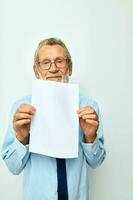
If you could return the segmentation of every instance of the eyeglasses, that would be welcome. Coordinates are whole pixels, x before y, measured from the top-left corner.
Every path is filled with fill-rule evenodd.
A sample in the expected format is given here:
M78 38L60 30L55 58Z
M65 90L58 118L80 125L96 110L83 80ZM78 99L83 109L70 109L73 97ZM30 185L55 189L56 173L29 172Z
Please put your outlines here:
M46 59L48 60L43 60L42 62L38 62L39 66L40 64L41 69L47 70L50 69L51 65L54 63L55 66L60 69L65 68L68 61L68 59L57 59L52 62L53 61Z

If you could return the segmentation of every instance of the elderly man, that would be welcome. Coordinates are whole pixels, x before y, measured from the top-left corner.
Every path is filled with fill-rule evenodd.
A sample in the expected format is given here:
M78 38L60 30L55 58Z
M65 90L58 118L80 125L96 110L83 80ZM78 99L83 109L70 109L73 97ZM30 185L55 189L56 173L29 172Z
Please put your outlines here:
M26 96L16 102L13 106L9 123L9 125L2 150L2 157L11 172L16 175L20 174L24 170L23 192L25 200L88 200L88 180L87 165L93 168L98 167L103 161L105 157L105 153L103 137L103 132L101 120L98 106L94 100L81 96L80 95L79 109L77 112L79 119L80 127L79 134L79 153L77 158L65 159L59 159L29 152L29 142L30 124L36 110L31 104L31 96ZM72 62L70 54L66 46L60 39L54 38L49 38L40 42L34 56L34 66L33 66L36 78L41 79L62 82L69 82L69 77L72 73Z

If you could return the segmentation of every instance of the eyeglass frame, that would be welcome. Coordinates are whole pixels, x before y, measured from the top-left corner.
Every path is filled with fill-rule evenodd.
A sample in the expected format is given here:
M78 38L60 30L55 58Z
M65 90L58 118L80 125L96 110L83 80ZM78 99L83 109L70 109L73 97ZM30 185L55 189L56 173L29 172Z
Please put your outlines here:
M50 61L49 64L50 64L48 68L43 68L40 64L44 61L37 62L37 63L40 67L41 69L45 70L49 70L51 67L54 62L54 65L59 69L64 69L69 62L69 59L67 58L63 58L62 60L66 61L65 66L63 67L58 67L56 62L56 58L54 61L48 60Z

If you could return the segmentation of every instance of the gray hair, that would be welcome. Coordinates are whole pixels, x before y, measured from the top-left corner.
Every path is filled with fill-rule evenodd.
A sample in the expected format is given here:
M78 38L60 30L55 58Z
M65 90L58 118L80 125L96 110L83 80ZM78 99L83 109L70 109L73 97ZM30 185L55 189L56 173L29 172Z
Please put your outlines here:
M68 64L69 69L72 70L72 61L71 56L66 46L62 40L58 38L49 38L45 39L39 42L39 43L34 55L34 64L38 64L39 60L38 53L41 47L43 47L45 45L52 45L50 46L55 45L59 45L65 49L67 58Z

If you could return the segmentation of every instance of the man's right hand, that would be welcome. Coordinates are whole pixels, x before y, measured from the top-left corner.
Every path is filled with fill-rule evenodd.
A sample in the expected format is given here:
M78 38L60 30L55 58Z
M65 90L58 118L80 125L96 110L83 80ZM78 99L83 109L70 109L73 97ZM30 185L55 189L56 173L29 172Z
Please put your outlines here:
M31 121L33 116L35 113L36 109L32 106L28 104L23 104L19 106L14 115L13 122L13 126L15 130L16 134L16 138L23 144L27 144L29 135Z

